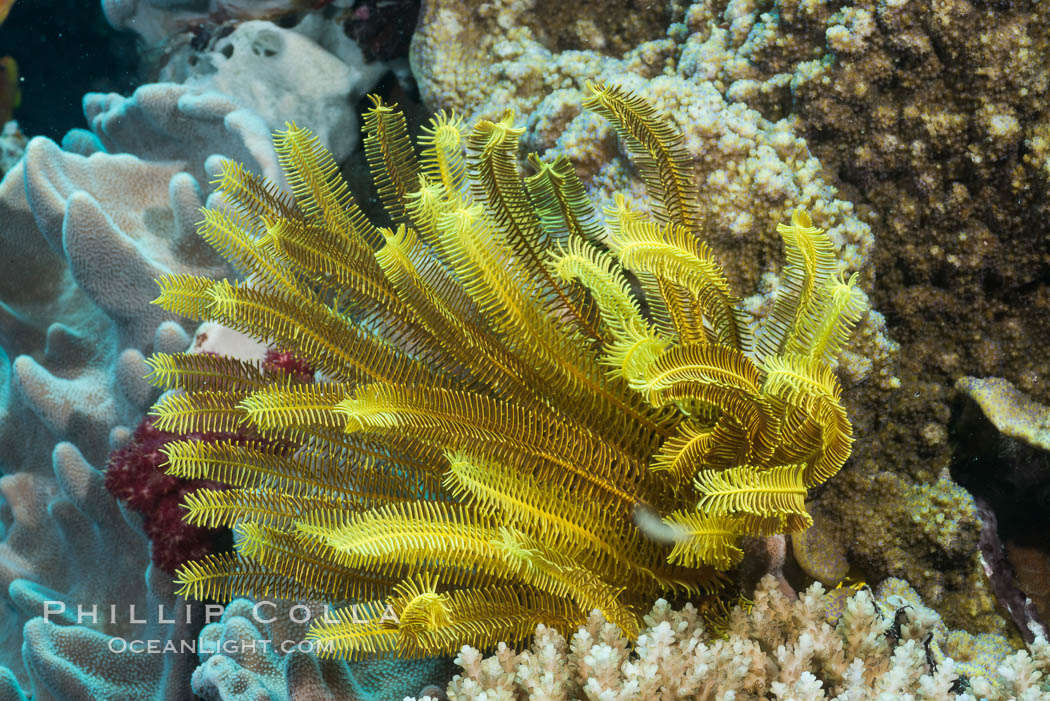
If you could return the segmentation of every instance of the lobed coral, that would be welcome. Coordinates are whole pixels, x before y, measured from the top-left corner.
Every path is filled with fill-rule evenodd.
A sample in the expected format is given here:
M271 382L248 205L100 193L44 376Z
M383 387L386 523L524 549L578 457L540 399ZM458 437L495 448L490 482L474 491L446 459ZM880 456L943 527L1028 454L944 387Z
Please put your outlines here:
M88 466L102 464L110 450L128 439L134 424L157 395L141 378L147 369L142 352L185 349L190 335L169 316L150 308L140 282L166 270L225 275L223 262L187 239L204 198L189 170L203 170L203 160L219 149L249 157L236 141L245 131L227 131L221 113L208 113L198 101L194 118L180 111L179 90L143 90L135 107L111 97L105 102L122 112L121 124L139 128L114 129L105 105L90 99L89 112L99 133L80 131L65 140L92 157L62 149L48 139L31 140L24 156L0 182L0 237L6 249L20 253L4 259L0 343L0 439L3 539L0 545L0 587L10 615L5 617L0 660L26 688L70 669L62 655L77 652L64 645L34 659L34 669L27 669L22 641L23 625L42 612L39 596L14 602L16 592L48 590L52 599L86 602L145 600L147 583L143 574L150 558L141 533L130 532L107 494L95 469L70 471L74 454ZM135 135L150 133L180 144L179 160L164 155L157 162L148 148L137 158ZM81 511L71 506L85 499L80 489L101 489ZM117 598L112 589L116 581L124 583ZM89 545L81 539L88 534L98 542ZM161 92L174 100L156 99Z
M893 584L874 597L864 589L840 602L842 589L827 593L816 583L792 602L780 592L773 577L764 578L755 593L753 605L732 609L724 636L710 631L691 604L675 611L664 599L657 602L645 619L646 627L633 643L596 613L568 641L555 630L539 626L530 649L518 653L504 646L488 658L466 645L455 660L464 670L451 681L446 692L450 700L498 699L530 701L669 699L793 699L799 701L873 699L917 700L996 701L1010 699L1036 701L1050 697L1050 644L1040 636L1025 651L990 658L984 667L958 664L937 649L948 643L943 625L932 611L899 596ZM959 647L957 652L974 655Z
M161 700L179 698L191 672L193 662L184 656L117 654L111 646L149 640L189 641L195 633L181 618L166 620L158 607L170 613L185 602L174 594L170 576L149 565L149 545L137 515L121 509L105 489L103 475L70 443L57 444L50 462L53 481L49 484L44 474L22 471L0 476L0 489L5 499L3 513L7 530L0 548L0 573L7 598L3 627L5 677L36 701L64 701L84 698ZM134 622L127 613L132 605L138 613ZM19 657L12 659L9 648L15 648ZM119 615L106 615L112 605Z
M21 255L7 257L0 292L0 395L2 478L0 565L4 604L12 614L4 617L0 655L5 680L41 698L177 698L186 692L192 659L135 661L108 653L101 631L71 622L35 626L23 641L24 625L40 613L42 591L74 604L111 601L113 580L126 583L117 599L140 606L174 602L170 591L152 588L142 575L149 563L149 544L135 515L126 511L132 536L106 490L92 498L86 520L69 509L69 490L102 487L101 479L64 485L68 472L57 467L73 449L98 466L112 449L124 445L157 392L141 379L147 371L142 352L181 352L191 343L187 329L150 304L156 275L173 271L222 276L230 273L224 262L199 245L192 232L219 162L230 156L254 169L279 177L266 123L251 94L224 95L196 86L167 83L143 86L132 96L88 94L83 103L89 129L73 129L59 144L35 138L0 184L0 241ZM345 71L343 100L350 100L361 81L374 80L376 73ZM127 632L162 639L184 634L157 626ZM275 73L289 61L286 52L267 61ZM81 532L96 534L99 543L88 543ZM342 103L329 102L336 112L347 113ZM143 274L149 291L141 296Z
M117 656L105 649L113 633L179 640L187 633L155 623L124 631L68 621L37 622L44 598L84 604L129 603L155 612L157 602L169 607L176 600L157 568L144 578L151 556L141 520L130 511L121 511L103 487L101 473L89 465L103 465L106 454L130 440L134 427L158 393L141 379L148 370L142 353L183 351L190 344L190 330L150 304L156 275L174 271L221 276L230 274L223 261L200 246L192 232L218 163L230 156L258 171L279 176L266 123L251 95L224 96L200 86L165 84L143 86L132 96L88 94L83 103L89 129L73 129L57 144L43 138L30 141L25 157L7 164L7 145L19 135L5 134L5 177L0 187L0 243L15 254L4 259L0 298L0 471L0 588L5 614L0 631L0 660L4 694L40 698L181 698L187 691L193 658ZM342 99L354 99L358 84L375 76L351 72ZM287 56L270 57L269 67L288 64ZM346 107L331 100L328 106L345 113ZM90 470L71 469L80 462Z
M427 688L430 682L449 678L450 665L446 658L426 658L409 662L400 660L370 660L349 664L341 660L319 660L303 642L307 625L293 622L288 601L276 606L257 608L253 602L237 598L225 607L220 620L205 626L198 639L198 653L201 663L193 673L191 687L194 694L207 701L387 701ZM321 607L315 604L309 610L311 620L323 614Z
M165 684L188 683L189 669L180 669L167 676L163 666L126 673L117 659L105 659L105 641L80 648L98 656L81 656L73 641L95 634L88 626L70 626L52 646L52 624L40 627L23 651L22 628L41 611L39 596L13 601L16 592L48 590L52 599L89 603L113 601L112 582L124 582L118 599L143 605L149 595L143 573L149 561L148 545L131 515L133 536L99 480L64 483L70 450L99 466L112 449L125 443L157 392L141 379L148 370L142 352L184 350L191 340L186 328L150 304L156 275L171 270L221 276L229 273L223 261L199 245L192 230L208 189L208 168L224 157L235 157L267 173L274 162L267 125L248 109L219 96L168 84L143 87L132 97L88 95L84 112L92 130L72 130L60 145L36 138L0 184L0 237L6 249L20 253L6 258L0 293L2 311L0 392L3 541L0 545L0 582L10 615L5 616L0 660L26 690L35 685L42 700L53 679L80 679L78 692L87 697L124 675L139 676L142 686L132 696L170 695ZM103 489L91 498L86 517L74 514L68 494L90 485ZM100 542L89 545L74 534L95 533ZM81 666L99 677L76 671Z

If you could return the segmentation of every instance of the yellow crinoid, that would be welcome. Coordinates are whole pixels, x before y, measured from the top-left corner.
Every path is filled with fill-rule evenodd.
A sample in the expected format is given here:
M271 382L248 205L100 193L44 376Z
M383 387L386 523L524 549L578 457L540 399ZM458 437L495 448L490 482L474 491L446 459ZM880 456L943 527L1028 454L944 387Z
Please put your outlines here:
M366 119L366 153L392 228L371 225L354 201L332 158L309 132L291 125L274 140L295 198L235 164L226 165L218 186L229 206L206 212L200 233L245 276L238 283L183 276L163 277L158 304L173 312L230 326L307 359L318 372L313 382L231 358L161 353L150 358L154 383L173 390L154 409L159 428L184 432L249 427L248 438L225 442L181 441L166 447L170 474L218 480L231 488L189 496L186 517L191 523L234 527L236 550L187 564L176 574L183 593L196 597L278 597L350 604L336 622L317 622L309 634L338 656L431 654L523 641L540 622L570 633L596 608L633 637L653 599L668 593L712 593L741 556L736 538L805 529L805 491L831 477L848 458L852 437L831 366L862 310L861 294L836 277L832 244L800 209L780 229L788 254L783 287L757 341L712 252L700 239L703 225L681 136L641 98L618 88L592 84L585 106L607 117L626 144L654 202L650 217L617 198L600 222L567 158L545 163L531 155L536 174L521 180L517 166L520 133L510 115L465 129L457 119L437 116L413 149L401 113L376 99Z

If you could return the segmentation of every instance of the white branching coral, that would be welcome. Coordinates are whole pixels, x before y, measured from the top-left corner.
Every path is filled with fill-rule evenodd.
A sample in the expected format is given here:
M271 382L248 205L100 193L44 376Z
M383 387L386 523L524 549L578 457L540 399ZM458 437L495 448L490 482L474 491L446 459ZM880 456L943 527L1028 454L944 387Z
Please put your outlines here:
M1007 701L1050 701L1050 644L1040 635L1031 646L1004 659L993 679L961 677L954 661L940 655L931 642L940 620L925 607L903 606L897 609L875 601L867 589L849 597L836 621L828 622L842 590L827 593L816 583L792 602L778 590L775 579L767 575L756 591L750 610L738 606L731 612L725 637L713 636L692 604L675 611L665 600L658 600L645 620L646 627L634 645L597 613L568 642L554 630L539 625L531 649L517 654L503 645L488 659L472 647L464 647L455 661L464 669L448 686L448 701L592 701L751 700L804 701L830 699L837 701Z

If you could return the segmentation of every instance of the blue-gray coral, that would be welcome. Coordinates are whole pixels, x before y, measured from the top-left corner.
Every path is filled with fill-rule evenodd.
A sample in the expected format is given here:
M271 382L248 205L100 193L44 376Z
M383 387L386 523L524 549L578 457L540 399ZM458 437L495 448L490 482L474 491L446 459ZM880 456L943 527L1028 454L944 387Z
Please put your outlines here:
M188 688L192 658L118 656L106 650L108 636L178 638L183 634L142 625L124 630L66 620L46 623L40 617L45 599L85 605L175 603L165 574L153 571L146 577L150 551L137 518L121 512L102 485L100 469L110 450L125 441L157 394L145 381L144 352L186 350L192 331L152 304L157 274L183 272L222 278L231 272L195 235L195 227L210 188L211 175L222 159L235 158L260 173L280 177L270 142L271 124L242 100L198 87L168 83L143 86L132 96L88 94L83 101L89 129L74 129L58 144L43 138L34 139L0 184L0 246L19 255L6 256L0 267L0 487L1 494L0 601L6 608L0 632L0 665L12 694L33 692L36 698L176 698ZM368 88L347 79L346 90Z
M310 644L303 644L307 625L293 623L288 606L255 608L255 603L245 599L236 599L227 604L220 621L207 625L200 634L198 647L201 663L192 676L193 693L209 701L386 701L416 694L432 682L450 677L450 661L442 658L426 658L403 662L396 659L371 660L349 663L336 659L320 659L310 651ZM310 616L324 615L321 607L314 604ZM302 620L302 613L293 616Z

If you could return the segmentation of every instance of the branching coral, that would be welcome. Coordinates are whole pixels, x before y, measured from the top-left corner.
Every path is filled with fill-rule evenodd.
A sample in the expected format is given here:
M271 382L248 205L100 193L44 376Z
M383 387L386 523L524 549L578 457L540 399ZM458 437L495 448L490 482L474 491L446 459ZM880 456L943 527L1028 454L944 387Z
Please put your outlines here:
M747 699L843 700L896 699L973 701L977 697L991 701L1014 699L1037 701L1050 695L1050 645L1041 636L1026 650L1003 659L995 674L969 679L960 676L955 662L931 649L936 617L929 610L881 598L876 601L867 589L853 595L829 621L828 615L843 589L827 593L816 583L792 603L778 591L774 577L765 577L756 593L753 608L734 607L726 636L712 635L692 605L676 610L660 599L645 618L646 626L634 643L595 613L568 643L558 632L540 625L530 650L518 653L502 645L494 656L485 658L474 648L464 647L455 661L464 669L447 687L450 700L496 699L531 701L667 699L702 700L730 698Z
M619 199L606 213L610 250L596 244L602 228L567 159L533 163L538 172L521 183L515 161L520 133L509 114L498 122L480 121L464 138L458 120L441 115L432 122L418 163L399 113L377 100L367 117L366 151L381 198L397 230L376 228L365 219L318 141L292 125L275 143L297 202L235 164L225 168L219 188L233 207L207 211L200 234L250 280L240 284L182 275L161 278L158 303L170 311L222 323L289 349L317 366L324 379L313 384L252 364L210 356L154 355L152 380L176 390L153 409L160 429L227 432L246 424L260 437L245 443L184 441L165 446L171 475L220 480L234 489L197 493L185 501L191 524L235 526L238 552L188 564L177 572L185 593L225 599L237 595L367 601L312 629L313 638L342 656L395 652L408 656L521 640L540 622L571 631L595 608L633 637L639 627L637 608L662 591L709 592L740 557L737 536L802 530L811 523L803 505L807 490L834 475L849 456L852 434L831 366L863 308L853 283L836 278L831 242L800 209L780 230L790 257L783 291L757 341L709 248L696 237L705 229L681 147L681 137L634 93L597 85L585 105L610 120L632 154L657 205L650 220ZM624 269L634 273L645 295L632 294Z

